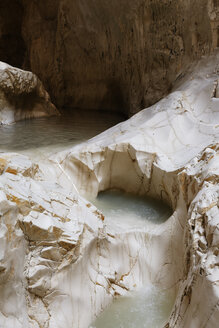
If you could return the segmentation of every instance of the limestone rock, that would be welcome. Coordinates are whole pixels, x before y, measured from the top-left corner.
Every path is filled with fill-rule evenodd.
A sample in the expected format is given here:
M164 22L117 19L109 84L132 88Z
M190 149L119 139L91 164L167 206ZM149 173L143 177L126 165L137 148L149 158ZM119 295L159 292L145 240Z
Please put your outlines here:
M15 121L27 118L36 117L48 116L53 115L58 115L58 112L54 105L51 103L50 98L48 94L44 88L41 82L36 75L31 72L20 70L22 69L15 68L5 63L0 62L0 124L9 124Z
M217 328L218 324L219 279L218 260L219 235L218 230L218 177L219 103L215 86L218 79L218 51L210 58L204 59L179 81L172 93L155 105L146 109L124 122L108 130L87 142L52 156L46 160L34 164L27 157L16 154L0 154L0 209L1 213L0 232L0 323L3 327L28 328L87 328L94 319L115 297L149 284L166 289L174 288L176 299L172 313L165 326L170 328L195 327ZM118 231L105 223L103 214L84 198L88 194L94 196L100 191L110 188L117 188L143 195L149 195L167 202L172 208L173 214L167 221L157 226L150 225L144 232L134 228L127 231Z
M82 145L77 146L70 151L65 151L50 158L53 162L58 164L56 174L59 182L72 191L76 185L82 194L96 194L100 191L112 188L118 188L134 193L145 194L162 199L169 203L174 211L173 218L168 220L169 225L166 232L160 232L159 238L160 248L151 258L158 258L154 268L153 263L147 264L145 268L146 272L145 282L151 283L164 288L169 288L171 280L177 289L176 302L170 319L166 326L171 328L186 327L217 327L219 315L218 306L219 299L218 240L218 199L219 194L218 179L219 103L219 99L215 91L217 87L219 70L218 69L219 55L217 51L214 56L203 61L191 69L190 73L178 83L171 94L155 105L134 116L129 120L114 127ZM165 257L161 249L171 258L170 265L165 267L162 261ZM157 249L155 244L151 244L151 253ZM157 276L150 273L160 272L160 277L156 280ZM136 241L141 237L136 236Z

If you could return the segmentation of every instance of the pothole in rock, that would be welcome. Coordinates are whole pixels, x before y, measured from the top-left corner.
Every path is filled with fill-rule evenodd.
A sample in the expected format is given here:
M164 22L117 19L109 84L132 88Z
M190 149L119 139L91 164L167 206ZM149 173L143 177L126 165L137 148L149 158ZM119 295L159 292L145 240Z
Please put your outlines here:
M175 299L175 288L160 289L162 287L156 287L151 284L147 284L136 291L128 292L126 296L121 296L115 300L100 315L93 324L89 328L161 328L167 321L172 310ZM155 233L156 229L169 218L172 214L171 208L166 204L158 200L144 196L140 196L117 190L108 190L99 193L96 199L91 202L104 214L106 227L113 231L119 235L129 231L135 231L137 235L145 231L145 236Z
M164 203L158 200L148 197L136 195L129 193L117 190L106 190L108 191L103 191L98 194L97 198L91 200L94 205L104 214L105 218L105 224L110 227L114 227L116 230L121 228L124 229L140 229L149 227L163 223L172 215L172 211L170 207Z

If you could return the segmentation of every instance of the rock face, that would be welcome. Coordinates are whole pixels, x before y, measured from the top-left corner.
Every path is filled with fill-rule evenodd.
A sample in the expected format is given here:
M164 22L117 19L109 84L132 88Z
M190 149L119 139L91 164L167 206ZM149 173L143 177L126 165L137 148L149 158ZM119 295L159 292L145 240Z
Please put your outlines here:
M48 94L44 88L41 82L36 75L31 72L21 70L8 65L7 63L0 62L0 124L9 124L22 119L34 117L57 115L59 114L55 106L51 103L50 98Z
M0 34L0 59L14 65L12 52L17 54L16 64L34 72L42 81L55 104L59 107L102 109L123 111L128 114L136 112L154 103L167 94L174 81L185 69L190 62L209 52L219 45L218 28L219 17L218 8L218 1L214 0L151 0L88 1L74 0L50 0L44 1L10 0L10 7L7 0L3 0L2 4ZM20 12L13 18L10 14ZM10 23L7 16L11 17Z
M61 0L41 1L32 1L24 0L23 36L27 47L30 69L38 75L48 88L49 92L56 104L69 107L99 109L113 109L133 113L153 104L168 92L173 82L184 70L191 61L207 53L212 49L218 46L218 28L219 18L217 1L200 0L190 1L167 0L163 1L158 0L82 1Z
M219 239L218 176L219 105L218 90L218 72L219 52L212 57L201 62L185 78L180 80L171 94L153 106L137 114L127 121L116 126L87 142L55 155L37 164L32 163L27 157L16 154L1 154L0 163L0 209L1 213L0 230L0 326L7 328L11 327L20 328L86 328L93 320L115 297L146 284L152 284L163 289L175 288L176 300L172 313L165 327L177 328L188 327L198 327L214 328L218 327L219 313L218 309L219 295L218 279L219 275L218 256ZM102 213L84 198L87 194L95 196L98 192L110 188L117 188L143 195L149 195L168 202L173 210L173 215L156 229L151 228L146 231L115 232L113 228L106 225Z
M0 3L0 61L6 62L13 66L22 67L24 61L26 50L25 43L22 36L22 32L23 8L22 4L20 0L1 0Z

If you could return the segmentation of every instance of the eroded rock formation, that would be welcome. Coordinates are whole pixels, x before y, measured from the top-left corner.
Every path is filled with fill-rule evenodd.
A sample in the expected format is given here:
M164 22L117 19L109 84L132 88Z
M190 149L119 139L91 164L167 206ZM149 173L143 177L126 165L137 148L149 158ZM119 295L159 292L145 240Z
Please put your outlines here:
M36 75L31 72L26 71L10 66L6 63L0 62L0 124L9 124L19 120L28 118L45 116L58 115L59 113L56 108L51 102L48 94L44 88L41 82Z
M1 247L0 260L0 324L6 328L40 328L86 328L93 320L113 299L117 295L123 295L128 291L151 283L161 288L175 288L176 302L166 327L176 328L189 327L217 328L219 314L218 307L219 297L218 278L219 274L218 257L218 211L218 151L219 129L218 67L219 53L193 67L189 75L182 79L171 94L153 106L137 114L127 121L116 126L87 142L57 154L41 162L33 163L27 157L15 154L1 154L0 167L0 194L1 228L0 243ZM174 211L172 216L155 230L142 231L116 232L105 224L103 215L83 197L87 194L95 196L98 192L109 188L117 188L143 195L149 195L168 202Z

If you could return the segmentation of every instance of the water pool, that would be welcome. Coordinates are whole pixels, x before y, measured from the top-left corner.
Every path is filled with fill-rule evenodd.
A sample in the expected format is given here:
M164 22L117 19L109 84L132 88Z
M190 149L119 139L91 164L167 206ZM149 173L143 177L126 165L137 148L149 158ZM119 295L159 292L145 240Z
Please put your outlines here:
M99 193L97 198L90 201L105 215L105 223L110 226L114 226L115 229L120 227L123 229L136 229L140 228L141 229L148 226L161 224L167 220L171 216L172 212L171 208L164 203L158 200L148 197L136 195L117 190L107 190Z
M16 152L21 153L35 159L42 159L47 157L51 154L66 149L89 139L122 121L126 118L123 115L115 112L93 111L84 110L70 111L66 110L61 116L57 116L40 118L20 121L7 126L0 126L0 152Z

